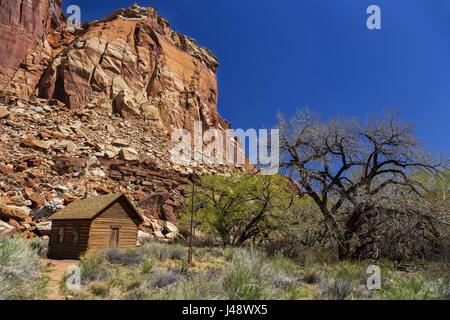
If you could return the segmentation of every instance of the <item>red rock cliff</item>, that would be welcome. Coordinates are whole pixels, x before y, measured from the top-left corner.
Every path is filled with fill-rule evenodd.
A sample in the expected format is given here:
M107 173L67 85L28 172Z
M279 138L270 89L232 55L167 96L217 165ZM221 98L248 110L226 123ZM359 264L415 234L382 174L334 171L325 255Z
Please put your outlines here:
M0 72L0 89L23 97L28 97L35 93L35 87L43 71L55 55L54 50L61 46L60 40L63 34L64 18L60 8L61 0L0 0Z
M170 156L173 144L169 133L176 128L192 129L194 121L201 121L203 129L214 128L225 130L230 126L220 116L217 110L218 89L216 76L217 60L208 50L197 45L193 39L173 31L168 22L158 15L154 9L135 6L117 11L108 18L85 24L82 30L68 31L58 0L0 0L0 120L0 220L15 230L27 236L46 234L38 223L50 213L76 198L103 193L122 192L132 199L147 218L145 230L152 229L157 237L171 238L173 229L166 224L162 234L157 222L163 220L176 222L176 217L173 209L183 201L190 173L226 173L237 166L206 162L199 164L181 164Z
M7 44L0 49L0 84L5 94L28 98L36 94L42 98L59 100L71 108L83 108L91 104L107 110L113 109L126 118L146 118L170 132L174 128L192 128L193 121L203 121L205 129L211 127L225 129L229 127L219 115L217 109L218 90L216 76L217 60L208 50L197 45L193 39L173 31L166 20L159 16L155 9L136 6L118 11L106 19L84 24L83 30L70 35L63 27L64 19L56 0L37 1L21 1L11 0L2 2L2 13L0 17L2 42ZM38 12L34 16L31 11Z

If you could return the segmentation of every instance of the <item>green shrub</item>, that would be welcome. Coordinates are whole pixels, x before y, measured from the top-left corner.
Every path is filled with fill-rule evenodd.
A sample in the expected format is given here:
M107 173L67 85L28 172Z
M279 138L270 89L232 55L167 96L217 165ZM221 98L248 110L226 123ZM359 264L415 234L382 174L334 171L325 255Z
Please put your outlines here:
M234 255L233 259L226 273L223 283L223 288L229 299L236 300L257 300L265 298L265 287L263 283L264 280L263 273L264 262L262 257L255 252L251 252L244 250L238 250Z
M443 296L439 294L439 289L436 284L426 281L422 276L416 275L418 276L410 277L396 278L392 280L391 284L383 287L380 293L380 297L383 299L392 300L440 300L444 298Z
M45 298L46 287L48 279L41 274L41 268L36 250L33 249L30 242L24 239L16 238L6 238L0 237L0 300L16 300Z
M9 239L0 237L0 265L4 273L22 278L23 276L28 280L33 280L37 278L40 267L39 264L39 258L35 251L32 248L27 240L19 238L15 238Z
M273 286L276 288L282 289L285 290L289 290L295 283L295 281L291 278L288 276L283 274L279 274L272 277L271 280L273 282Z
M217 258L224 257L224 251L222 248L210 247L201 247L199 248L194 248L194 256L197 258L205 259L214 258L212 259Z
M31 247L40 257L45 258L47 257L48 249L48 240L44 240L40 238L36 238L31 241Z
M95 281L91 283L89 287L90 290L93 295L98 297L105 298L108 296L109 292L109 288L104 283L97 281Z
M293 286L296 282L295 278L297 273L297 266L294 261L281 255L277 255L272 259L271 259L266 268L264 277L271 286L272 288L287 291Z
M322 282L322 294L324 298L334 300L344 300L354 298L358 298L361 294L360 290L362 286L365 286L365 275L360 265L351 265L347 263L343 263L337 267L337 269L333 270L328 274L328 278Z
M140 288L142 284L142 281L139 279L135 279L127 283L126 290L127 291L131 291Z
M154 264L152 260L146 259L145 261L144 259L143 266L143 273L146 274L150 273L152 270L154 266Z
M338 278L332 279L326 282L323 292L324 297L328 299L335 300L345 300L351 297L351 295L354 289L354 282L349 279L343 278Z
M11 280L5 272L1 271L0 274L0 300L6 300L11 299L11 296L9 295L11 290L14 286L13 281L11 281Z
M105 259L103 255L97 252L91 252L81 257L80 260L81 278L83 283L88 283L94 281L99 281L104 280L108 277L109 273L108 269L105 265Z
M450 300L450 277L448 274L446 277L439 280L439 289L440 295L444 298L442 299Z
M225 295L221 286L221 279L219 274L215 271L208 270L198 274L196 274L184 279L177 289L176 299L185 300L210 300L223 299Z

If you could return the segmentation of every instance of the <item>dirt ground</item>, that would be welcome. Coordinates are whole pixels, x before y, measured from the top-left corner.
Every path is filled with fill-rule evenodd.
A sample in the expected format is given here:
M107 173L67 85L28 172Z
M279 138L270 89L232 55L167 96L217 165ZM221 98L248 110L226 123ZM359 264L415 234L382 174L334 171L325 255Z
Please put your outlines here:
M61 280L64 276L68 268L79 263L79 261L75 260L62 260L42 259L43 266L49 267L49 274L48 272L49 277L48 292L48 296L47 296L49 300L64 300L67 298L60 293L60 284Z

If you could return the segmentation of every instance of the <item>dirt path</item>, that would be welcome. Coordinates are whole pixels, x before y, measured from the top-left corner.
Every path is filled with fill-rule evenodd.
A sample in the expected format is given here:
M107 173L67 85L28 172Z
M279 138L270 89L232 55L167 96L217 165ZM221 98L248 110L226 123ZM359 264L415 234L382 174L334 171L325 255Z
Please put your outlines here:
M50 268L49 274L48 295L48 300L65 300L65 296L61 295L60 290L60 284L61 280L64 276L68 268L73 265L77 265L79 261L75 260L59 260L43 259L42 264Z

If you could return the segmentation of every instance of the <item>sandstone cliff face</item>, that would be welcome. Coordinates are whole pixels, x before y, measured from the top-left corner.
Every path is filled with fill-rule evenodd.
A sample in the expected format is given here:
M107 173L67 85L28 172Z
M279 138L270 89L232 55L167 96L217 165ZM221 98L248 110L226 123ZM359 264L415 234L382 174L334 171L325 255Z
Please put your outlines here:
M65 18L60 9L60 0L0 0L1 7L0 18L0 145L0 221L9 225L3 229L10 233L12 226L16 232L29 237L45 235L48 231L46 216L77 198L112 192L123 192L136 203L139 210L147 217L142 229L166 240L174 237L176 219L174 208L182 202L190 173L223 173L236 168L232 165L219 165L215 162L182 166L172 162L169 151L173 145L170 134L176 128L193 129L194 121L201 121L203 129L214 128L224 130L230 127L219 115L217 109L218 93L216 75L218 61L207 49L199 47L194 40L173 31L166 20L159 16L153 8L134 7L117 11L108 18L85 24L82 30L69 31L65 26Z
M0 87L1 91L27 98L34 94L36 85L46 67L54 57L63 47L67 38L71 38L64 30L64 17L60 8L61 0L0 0L0 44Z
M25 8L19 1L12 0L4 5L7 9L2 15L3 29L8 30L2 40L10 45L4 47L1 56L3 92L23 98L29 98L36 94L41 98L57 99L71 108L83 108L92 103L99 108L118 112L127 119L148 119L170 132L175 128L193 128L193 121L202 121L206 128L228 129L227 123L220 118L217 109L218 90L215 72L218 65L217 59L206 49L198 46L193 40L170 29L169 23L157 14L154 8L143 8L136 6L118 11L108 18L83 25L82 31L71 34L65 30L61 12L55 0L24 2ZM30 4L40 13L36 17L28 11ZM12 40L16 27L20 30L20 37ZM9 12L12 18L8 21Z

